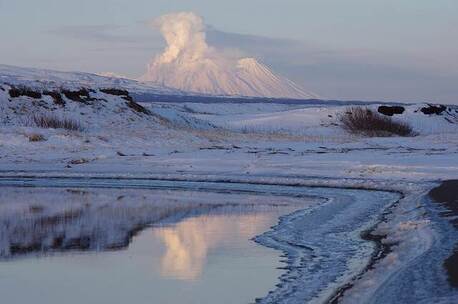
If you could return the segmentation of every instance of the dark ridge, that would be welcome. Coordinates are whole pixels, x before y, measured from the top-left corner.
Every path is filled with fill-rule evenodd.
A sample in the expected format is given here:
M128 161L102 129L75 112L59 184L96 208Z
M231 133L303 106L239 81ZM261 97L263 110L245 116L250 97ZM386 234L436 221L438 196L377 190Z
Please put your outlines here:
M424 107L420 109L421 112L426 115L433 115L433 114L437 115L441 115L447 108L446 106L442 105L436 105L438 106L433 105L429 105L426 107Z
M449 211L443 213L444 216L458 216L458 180L450 180L448 181L444 181L440 186L433 189L429 192L429 196L435 201L444 205ZM458 230L458 219L452 220L452 222Z
M128 107L129 107L135 111L141 113L149 115L151 114L150 111L145 108L139 104L133 101L134 100L130 100L126 103Z
M135 100L128 94L130 93L126 90L113 88L103 88L105 89L100 89L101 92L107 94L117 96L119 96L124 99L130 102L132 102Z
M129 92L127 90L112 88L103 88L99 90L101 91L101 92L106 94L118 96L129 96Z
M458 180L448 180L450 181L445 181L439 186L433 189L429 192L429 196L436 202L441 204L449 210L441 214L445 217L458 217ZM457 246L451 256L450 256L444 261L443 265L447 272L449 282L453 287L458 288L458 246ZM453 219L455 220L451 220L452 224L458 229L458 218Z
M42 245L38 243L35 243L33 244L28 245L24 246L19 244L11 244L9 249L11 254L14 255L22 255L33 252L38 252L41 250L42 246Z
M120 97L128 101L132 101L133 103L134 99L129 95L125 96Z
M74 238L69 240L64 244L62 246L64 250L77 250L88 251L91 247L91 237L87 236L82 236L80 237Z
M63 100L62 96L59 92L55 91L45 91L44 90L43 95L51 96L53 100L56 105L64 106L65 105L65 101Z
M38 99L42 98L42 94L31 89L26 87L11 87L11 90L10 88L9 93L10 97L15 98L22 96L30 97L31 98Z
M452 286L456 288L458 288L458 245L455 249L453 254L444 261L444 267L447 269L449 281Z
M378 111L380 113L387 116L392 116L396 114L398 114L399 115L404 113L405 109L404 107L400 106L379 106Z
M67 98L73 101L79 102L86 103L89 101L92 101L96 99L90 97L90 92L89 90L85 88L81 88L81 89L75 91L69 90L62 90L62 92L65 96Z

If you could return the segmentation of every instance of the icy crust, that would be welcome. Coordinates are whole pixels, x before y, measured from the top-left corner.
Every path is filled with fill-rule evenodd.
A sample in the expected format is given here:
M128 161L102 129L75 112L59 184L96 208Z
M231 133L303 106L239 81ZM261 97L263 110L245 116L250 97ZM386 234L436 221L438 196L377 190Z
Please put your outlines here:
M351 281L353 277L362 272L370 262L375 248L374 244L362 239L361 234L375 225L383 211L399 198L399 194L359 190L325 189L316 188L308 191L308 193L320 194L326 197L328 201L316 207L296 212L281 219L279 224L270 231L256 238L256 241L266 246L282 250L287 261L286 273L280 277L281 283L259 303L323 303L330 299L339 287Z
M386 236L383 242L392 246L392 251L383 259L377 262L374 267L358 278L350 289L343 296L341 303L397 303L401 304L428 303L455 303L458 296L458 290L451 287L447 280L443 263L446 258L452 253L458 241L456 231L450 222L441 216L444 208L431 201L427 195L428 191L438 185L432 183L425 185L406 185L404 190L405 196L395 207L384 222L379 225L373 233Z

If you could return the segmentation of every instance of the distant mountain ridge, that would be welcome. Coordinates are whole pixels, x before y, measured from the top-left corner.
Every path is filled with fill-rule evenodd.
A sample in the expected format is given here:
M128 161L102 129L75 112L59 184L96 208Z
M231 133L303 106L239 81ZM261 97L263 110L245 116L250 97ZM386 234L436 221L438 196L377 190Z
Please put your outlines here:
M44 69L30 68L13 66L0 64L0 83L15 85L25 85L36 89L44 88L48 90L57 88L74 89L83 87L90 88L119 88L140 93L159 95L184 95L185 93L178 90L152 84L144 84L135 80L110 76L103 76L95 74L82 72L66 72Z

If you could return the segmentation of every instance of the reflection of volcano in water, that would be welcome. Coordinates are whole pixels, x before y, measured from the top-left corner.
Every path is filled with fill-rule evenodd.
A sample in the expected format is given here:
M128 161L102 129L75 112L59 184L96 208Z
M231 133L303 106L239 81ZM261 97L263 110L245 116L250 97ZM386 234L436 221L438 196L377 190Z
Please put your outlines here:
M166 247L166 251L161 261L161 270L163 276L176 278L182 280L193 280L198 278L201 274L207 261L207 256L210 250L220 247L231 246L240 241L249 242L251 238L267 230L278 217L278 212L265 213L245 215L222 215L202 216L190 218L170 227L154 228L154 234L162 239Z
M163 16L155 22L161 31L168 45L164 53L154 58L148 67L148 72L139 80L151 82L185 91L217 95L231 95L288 98L316 98L316 95L305 91L291 81L275 74L266 66L260 63L255 58L232 58L207 45L205 37L204 26L202 18L192 13L177 13Z

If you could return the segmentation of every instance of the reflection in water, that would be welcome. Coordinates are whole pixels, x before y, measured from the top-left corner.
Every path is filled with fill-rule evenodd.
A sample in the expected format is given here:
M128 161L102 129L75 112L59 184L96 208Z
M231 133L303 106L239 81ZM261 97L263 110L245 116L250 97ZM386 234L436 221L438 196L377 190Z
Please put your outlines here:
M164 304L176 303L197 304L223 303L227 304L250 303L256 297L264 295L274 286L281 273L278 252L248 240L265 231L278 220L279 215L291 212L304 204L304 199L284 198L269 196L204 192L130 189L88 189L83 191L61 188L13 188L2 188L0 199L0 303L17 304L29 303L66 304L96 303L101 304L124 303L147 304L153 303ZM74 253L75 250L101 251L128 246L125 250L116 250L104 253ZM132 233L144 227L151 227L131 238ZM13 258L24 254L41 258Z
M256 211L252 209L247 211L249 215L241 214L239 209L232 214L224 212L201 214L164 227L153 226L135 237L131 245L125 250L99 254L62 254L47 256L37 259L15 259L0 264L0 303L17 304L31 303L66 304L96 303L101 304L124 303L147 304L153 303L164 304L184 303L189 304L204 304L223 303L227 304L252 303L255 298L266 294L277 283L277 279L281 273L278 252L248 240L253 236L250 232L260 233L275 223L284 210L259 211L259 216L253 215ZM251 235L246 236L248 230Z
M164 242L166 246L166 251L161 262L161 272L163 276L170 276L185 280L191 280L199 276L202 270L204 261L208 251L208 240L205 239L203 235L199 233L199 223L190 221L177 225L180 227L172 228L165 228L154 231Z
M166 250L161 261L161 274L166 277L171 277L182 280L195 280L200 276L206 263L206 259L209 251L220 246L224 246L224 242L232 241L228 238L238 238L249 239L267 230L268 226L274 219L276 215L270 214L240 215L225 215L203 216L187 219L173 226L154 229L153 233L165 242Z
M150 225L162 223L164 220L211 212L215 215L231 213L254 214L254 206L261 208L278 204L279 197L271 198L261 196L187 191L176 191L137 189L77 189L55 188L24 188L4 187L0 193L0 260L33 253L44 255L51 252L83 250L100 251L124 248L129 245L132 235ZM184 235L179 230L163 232L175 254L179 253L183 243L185 249L192 252L197 257L188 257L193 261L197 261L199 256L205 256L207 251L208 236L196 234ZM247 233L254 232L252 226L245 225L236 230L245 229ZM190 221L186 225L198 225L192 231L197 231L203 224ZM180 255L172 260L182 260L186 261L187 257ZM292 199L283 198L282 201L294 203ZM198 253L201 247L204 253ZM243 225L243 221L235 221ZM218 214L214 213L217 208Z

